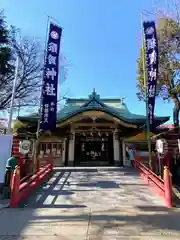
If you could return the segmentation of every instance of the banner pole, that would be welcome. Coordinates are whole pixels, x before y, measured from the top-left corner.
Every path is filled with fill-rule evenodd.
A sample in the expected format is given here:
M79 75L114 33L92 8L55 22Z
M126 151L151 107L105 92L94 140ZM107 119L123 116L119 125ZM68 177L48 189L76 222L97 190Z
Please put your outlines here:
M147 82L147 78L146 61L146 47L144 43L144 39L143 24L143 13L141 13L141 23L142 45L142 56L143 70L144 86L145 97L146 111L146 132L148 147L149 163L149 167L152 168L152 154L151 141L150 130L150 126L148 114L148 104L147 97L148 93Z
M44 67L46 59L46 51L47 45L48 31L50 19L50 17L48 16L46 28L45 42L44 51L43 65L42 70L41 82L40 91L40 100L39 105L38 120L36 134L36 139L33 150L34 150L34 155L33 153L34 159L34 173L38 168L38 153L39 137L40 124L41 118L42 109L41 108L42 103L43 87L44 70Z
M12 93L10 106L10 110L8 122L7 134L11 134L11 129L13 114L13 105L16 93L16 88L18 75L19 65L19 57L17 52L16 54L16 58L15 71L13 83Z

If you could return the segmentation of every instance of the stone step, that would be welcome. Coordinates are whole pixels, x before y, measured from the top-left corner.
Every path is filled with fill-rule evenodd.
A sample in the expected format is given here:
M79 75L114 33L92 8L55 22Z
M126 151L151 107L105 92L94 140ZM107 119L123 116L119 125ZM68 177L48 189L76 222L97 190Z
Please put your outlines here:
M81 162L77 165L82 166L109 166L110 164L109 165L107 161L91 161L93 162L89 161L87 162Z

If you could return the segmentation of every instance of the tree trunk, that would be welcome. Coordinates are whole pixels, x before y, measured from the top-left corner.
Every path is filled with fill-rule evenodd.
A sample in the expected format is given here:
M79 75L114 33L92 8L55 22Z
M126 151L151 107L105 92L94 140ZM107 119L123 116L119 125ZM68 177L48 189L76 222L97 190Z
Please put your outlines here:
M174 100L173 117L174 127L178 127L179 125L179 118L180 104L178 97L175 97Z

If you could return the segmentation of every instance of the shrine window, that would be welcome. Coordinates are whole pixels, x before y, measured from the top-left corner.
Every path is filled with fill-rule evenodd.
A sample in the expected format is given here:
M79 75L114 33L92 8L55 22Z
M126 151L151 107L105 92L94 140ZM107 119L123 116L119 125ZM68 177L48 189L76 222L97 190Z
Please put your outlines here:
M39 153L40 157L47 157L51 156L56 157L61 157L62 155L62 149L63 151L62 143L58 142L49 143L43 142L44 143L40 143L40 151Z

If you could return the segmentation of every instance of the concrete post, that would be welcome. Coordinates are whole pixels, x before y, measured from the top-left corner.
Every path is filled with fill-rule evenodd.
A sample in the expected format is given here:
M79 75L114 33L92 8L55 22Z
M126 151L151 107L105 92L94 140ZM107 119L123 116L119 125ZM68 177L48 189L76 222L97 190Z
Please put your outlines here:
M64 167L66 153L66 139L65 138L63 142L63 146L62 159L62 163Z
M68 161L68 164L72 165L74 162L74 154L75 140L75 134L73 130L72 130L70 134L69 145Z
M118 132L116 128L113 134L113 142L114 156L114 161L115 165L118 164L120 164L120 146L119 145Z

